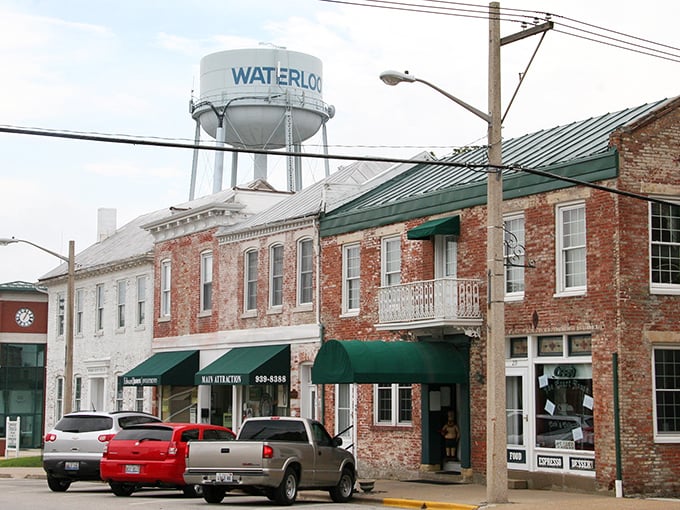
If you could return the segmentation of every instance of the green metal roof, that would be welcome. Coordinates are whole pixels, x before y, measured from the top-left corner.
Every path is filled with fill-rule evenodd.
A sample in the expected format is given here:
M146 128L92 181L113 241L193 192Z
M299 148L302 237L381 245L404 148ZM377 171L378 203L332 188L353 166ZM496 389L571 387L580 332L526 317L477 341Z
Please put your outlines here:
M412 342L398 341L394 342L349 340L345 341L331 340L324 343L316 356L312 371L312 383L317 384L382 383L467 383L469 378L467 355L454 345L446 342Z
M486 186L487 174L484 169L461 166L449 166L435 162L419 165L322 217L320 221L320 235L324 237L436 214L459 210L486 203ZM537 169L588 182L614 178L618 175L618 154L610 147L609 138L613 131L646 115L668 100L659 101L510 139L503 140L502 155L504 165ZM571 183L508 169L504 171L504 199L508 199L573 186ZM464 165L483 165L487 163L487 147L480 147L470 151L443 158L439 161Z

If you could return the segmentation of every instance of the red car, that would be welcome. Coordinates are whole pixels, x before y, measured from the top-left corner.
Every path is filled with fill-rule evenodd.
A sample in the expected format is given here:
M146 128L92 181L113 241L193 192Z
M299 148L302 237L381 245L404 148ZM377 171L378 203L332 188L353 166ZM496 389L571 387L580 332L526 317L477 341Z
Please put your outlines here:
M100 466L100 475L102 480L109 483L113 493L117 496L128 496L141 487L160 487L181 489L186 496L194 497L198 495L195 487L186 485L183 478L185 467L185 457L188 441L233 440L236 436L230 429L216 425L184 423L155 423L131 426L117 433L109 442L104 451Z

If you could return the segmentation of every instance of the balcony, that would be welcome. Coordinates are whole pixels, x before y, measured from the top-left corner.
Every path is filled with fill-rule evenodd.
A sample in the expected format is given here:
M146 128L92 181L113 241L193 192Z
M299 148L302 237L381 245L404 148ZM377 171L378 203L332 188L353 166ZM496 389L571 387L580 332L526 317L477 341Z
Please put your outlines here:
M451 331L462 331L469 336L478 336L482 323L482 314L480 306L480 280L447 278L415 282L379 288L379 322L375 328L379 330L425 330L435 328Z

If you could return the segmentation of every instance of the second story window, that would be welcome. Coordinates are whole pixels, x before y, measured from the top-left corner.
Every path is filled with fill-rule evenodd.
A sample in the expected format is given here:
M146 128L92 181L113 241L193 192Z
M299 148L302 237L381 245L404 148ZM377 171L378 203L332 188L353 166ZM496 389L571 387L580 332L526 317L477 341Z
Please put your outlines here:
M95 331L103 331L104 313L104 284L100 284L96 286L95 293Z
M171 309L171 263L169 260L161 261L160 288L160 317L169 317Z
M581 203L577 203L557 207L557 230L556 234L557 248L557 294L583 294L586 289L586 232L585 205Z
M117 315L116 324L117 328L125 328L126 297L126 280L122 280L117 282Z
M257 310L257 288L258 274L257 270L258 264L258 254L256 250L251 250L245 253L244 263L245 267L244 275L245 279L244 292L244 310Z
M382 270L381 280L382 286L388 286L399 285L401 280L401 241L400 237L391 237L382 239L382 258L381 262Z
M270 248L270 307L277 307L282 306L283 302L283 245L275 245Z
M525 289L524 279L525 273L524 269L525 259L524 249L525 243L525 224L523 215L508 216L504 220L504 226L505 230L504 237L505 285L505 293L507 297L522 297Z
M145 322L146 294L146 286L147 276L138 276L136 282L136 287L137 293L136 300L137 304L136 309L136 325L139 326L143 325Z
M298 244L298 304L307 304L312 303L313 299L313 245L311 239L303 239Z
M212 252L208 252L201 254L201 280L200 311L208 311L212 310L212 291L213 269L213 256Z
M83 330L83 320L84 292L82 288L80 289L76 289L75 294L75 324L74 333L78 335L82 334Z
M663 291L680 292L680 205L650 203L650 274L652 291Z
M343 273L343 313L358 311L360 306L360 251L359 244L343 245L342 275Z
M64 334L65 301L63 293L57 293L57 336L63 336Z

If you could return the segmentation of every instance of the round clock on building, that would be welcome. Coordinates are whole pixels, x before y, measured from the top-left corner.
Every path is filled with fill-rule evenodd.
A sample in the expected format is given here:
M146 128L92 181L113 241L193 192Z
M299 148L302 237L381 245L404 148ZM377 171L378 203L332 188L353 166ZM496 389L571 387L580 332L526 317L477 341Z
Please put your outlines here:
M22 308L17 311L15 317L16 323L22 327L27 327L33 324L35 318L34 314L32 310L28 308Z

